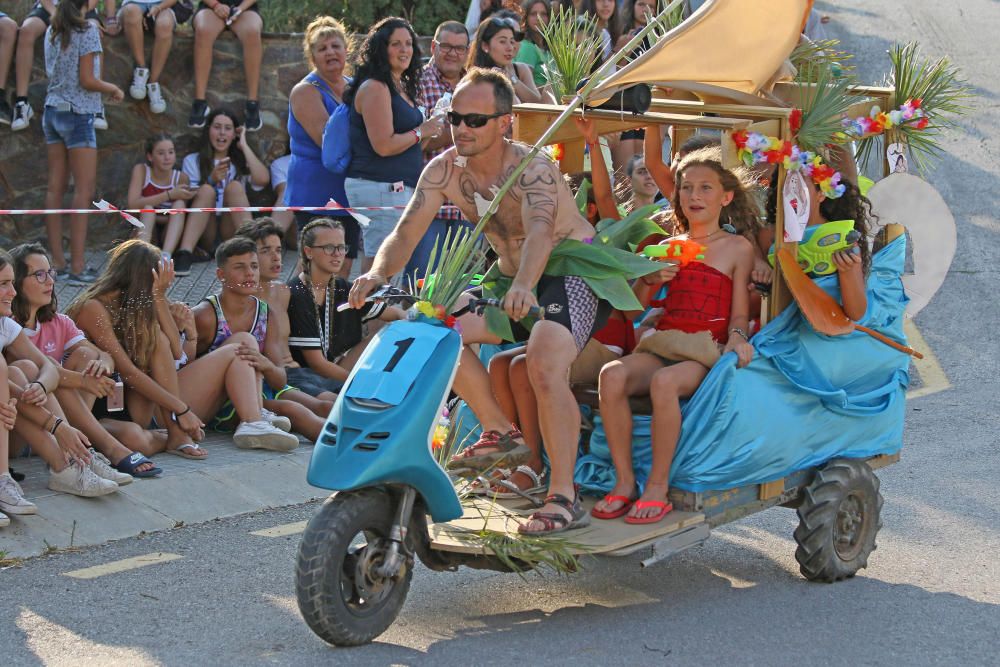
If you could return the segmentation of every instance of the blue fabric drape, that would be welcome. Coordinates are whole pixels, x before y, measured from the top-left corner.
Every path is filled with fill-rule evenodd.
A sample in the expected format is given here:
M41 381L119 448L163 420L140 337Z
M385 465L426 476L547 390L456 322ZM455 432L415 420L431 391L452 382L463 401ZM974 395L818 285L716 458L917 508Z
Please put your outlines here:
M690 491L719 490L774 480L837 457L864 457L897 452L902 445L905 393L909 380L909 357L859 331L836 338L815 333L794 303L753 338L755 357L748 367L737 370L735 354L727 354L715 365L693 397L682 405L682 430L670 476L671 486ZM903 343L903 311L907 301L900 278L905 257L905 237L899 237L874 256L867 284L868 308L860 323ZM591 440L590 454L579 461L575 476L585 490L606 494L614 484L614 472L602 427L599 423ZM633 438L634 467L641 486L651 465L650 417L636 417ZM837 275L817 279L817 284L840 300Z

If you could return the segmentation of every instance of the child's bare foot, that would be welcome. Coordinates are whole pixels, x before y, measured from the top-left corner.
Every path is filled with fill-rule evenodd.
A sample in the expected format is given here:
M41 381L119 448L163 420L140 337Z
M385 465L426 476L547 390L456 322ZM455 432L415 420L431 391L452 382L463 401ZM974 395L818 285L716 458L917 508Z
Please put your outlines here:
M617 514L634 500L638 494L638 489L634 479L627 479L619 478L611 491L603 498L596 503L593 509L595 516L610 515Z
M647 483L641 496L628 513L629 518L640 519L647 519L658 518L670 511L668 495L669 487L667 483Z

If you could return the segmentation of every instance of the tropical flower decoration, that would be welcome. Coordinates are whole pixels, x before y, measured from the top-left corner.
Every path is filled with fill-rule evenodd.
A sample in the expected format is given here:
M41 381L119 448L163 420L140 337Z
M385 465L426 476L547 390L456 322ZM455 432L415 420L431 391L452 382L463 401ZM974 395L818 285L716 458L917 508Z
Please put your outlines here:
M787 171L797 171L802 170L804 175L812 179L827 198L838 198L845 192L846 188L841 182L841 174L824 163L822 157L815 153L801 149L793 142L772 137L756 132L738 131L733 133L732 138L738 149L738 158L749 167L765 163L782 165Z
M914 129L921 130L926 128L929 123L929 119L921 108L922 100L918 98L914 100L908 100L897 109L885 113L877 106L873 107L869 116L862 116L852 119L846 118L842 119L843 132L840 133L845 141L859 139L869 135L880 134L888 130L910 123Z

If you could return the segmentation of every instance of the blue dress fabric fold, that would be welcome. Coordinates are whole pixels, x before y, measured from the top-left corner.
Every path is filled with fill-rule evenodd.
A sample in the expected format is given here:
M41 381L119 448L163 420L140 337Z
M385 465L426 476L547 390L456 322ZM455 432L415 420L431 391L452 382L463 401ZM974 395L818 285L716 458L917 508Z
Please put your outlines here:
M717 362L692 398L682 404L682 428L670 476L670 486L689 491L720 490L772 481L839 457L858 458L895 453L901 448L905 408L905 394L909 381L909 356L857 331L836 338L816 333L794 303L753 337L754 359L746 368L736 369L736 354L728 353ZM860 323L904 343L903 320L907 301L901 280L905 256L905 236L901 236L874 255L867 283L868 308ZM578 462L575 477L584 490L605 494L613 487L615 475L602 425L598 424L590 442L590 453ZM634 417L633 450L634 468L641 487L645 483L651 463L650 416ZM818 279L817 284L840 301L839 284L836 274Z

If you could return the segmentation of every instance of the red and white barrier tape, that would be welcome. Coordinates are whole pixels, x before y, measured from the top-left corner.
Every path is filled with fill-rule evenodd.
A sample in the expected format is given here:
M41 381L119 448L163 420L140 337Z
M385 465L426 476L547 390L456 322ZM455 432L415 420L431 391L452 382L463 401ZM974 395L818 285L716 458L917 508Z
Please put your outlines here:
M237 207L214 207L155 209L151 208L127 209L119 209L103 200L94 204L96 208L92 209L0 209L0 215L20 216L27 215L60 215L114 213L135 214L153 213L160 214L194 213L198 212L213 213L244 212L345 211L351 213L363 211L396 210L403 210L406 206L352 207L344 207L331 200L326 206L259 206Z

